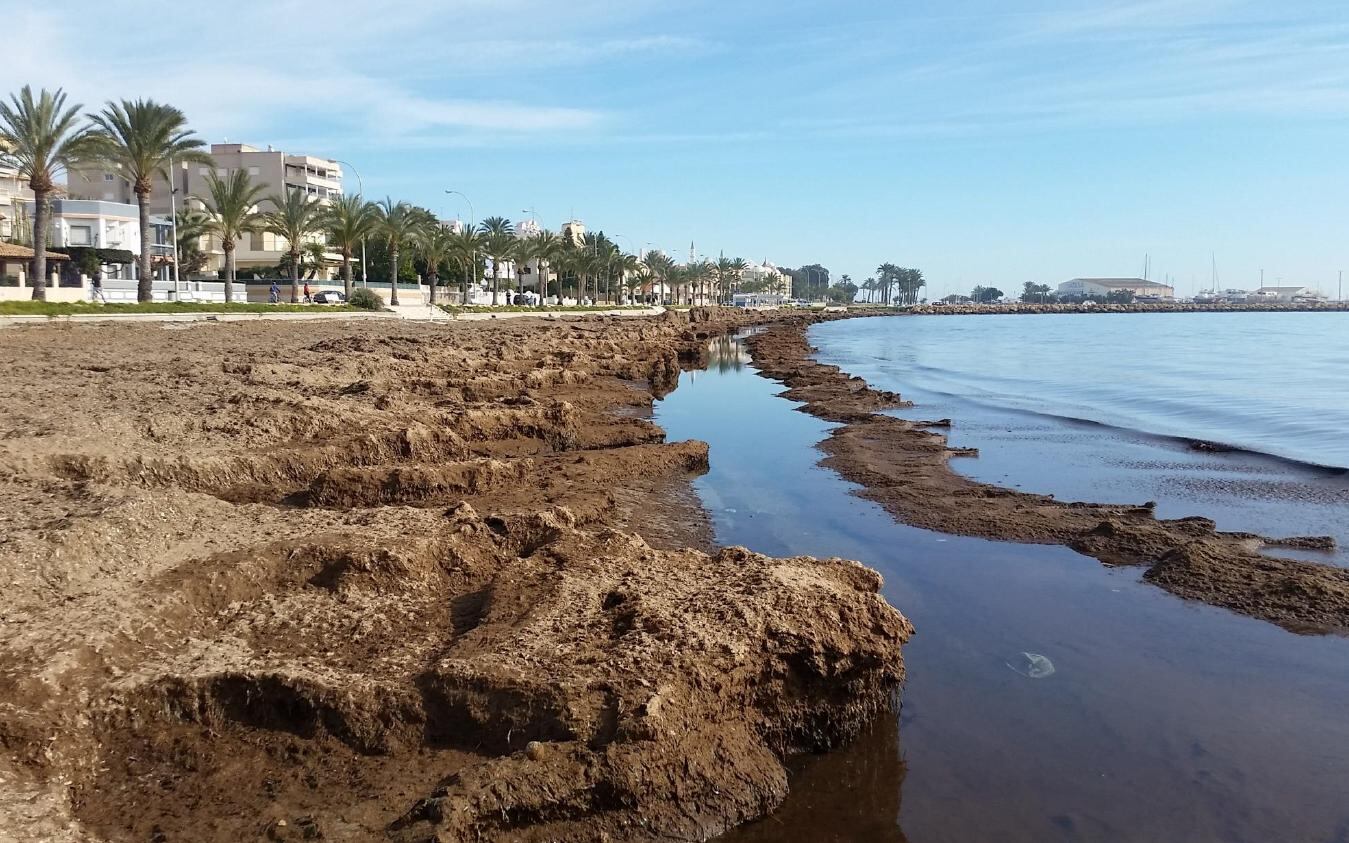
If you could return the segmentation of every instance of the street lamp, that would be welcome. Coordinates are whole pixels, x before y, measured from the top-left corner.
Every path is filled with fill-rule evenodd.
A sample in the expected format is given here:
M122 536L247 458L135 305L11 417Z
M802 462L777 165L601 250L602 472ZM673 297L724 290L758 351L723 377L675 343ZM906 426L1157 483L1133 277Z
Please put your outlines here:
M471 228L476 229L476 213L470 199L462 192L446 188L443 192L447 195L456 195L464 199L470 208ZM475 285L482 279L473 277L477 274L476 248L470 255L470 266L467 271L470 280L468 283ZM469 295L466 287L462 304L466 306L469 304ZM497 271L495 265L493 269L494 275ZM493 302L495 305L495 296Z
M476 227L476 215L471 200L463 193L457 190L445 189L444 192L447 195L457 195L464 199L468 203L470 210L471 224Z
M361 263L362 273L362 284L368 287L368 281L366 255L366 236L362 235L362 242ZM350 163L340 160L334 159L335 162L350 168L356 176L358 180L358 193L364 200L363 181L358 170Z

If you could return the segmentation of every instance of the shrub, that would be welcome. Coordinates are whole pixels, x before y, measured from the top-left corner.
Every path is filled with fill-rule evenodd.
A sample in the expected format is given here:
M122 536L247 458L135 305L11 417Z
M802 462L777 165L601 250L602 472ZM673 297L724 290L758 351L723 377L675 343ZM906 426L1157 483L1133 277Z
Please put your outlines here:
M367 287L361 287L353 290L347 304L352 307L365 310L381 310L385 309L385 303L379 294Z

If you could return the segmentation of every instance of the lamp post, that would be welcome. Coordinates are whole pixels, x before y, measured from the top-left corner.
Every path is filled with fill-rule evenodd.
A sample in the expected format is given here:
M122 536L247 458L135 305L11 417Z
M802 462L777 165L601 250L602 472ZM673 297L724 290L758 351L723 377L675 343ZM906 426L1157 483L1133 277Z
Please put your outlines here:
M472 202L467 195L459 191L445 188L444 193L447 195L457 195L464 199L469 206L470 212L470 220L471 228L476 228L476 213ZM476 249L470 255L470 265L469 272L470 276L477 275ZM462 304L466 306L469 304L468 297L468 293L465 293ZM482 279L473 279L473 284ZM493 269L494 275L496 272L496 268L494 265ZM493 303L495 305L495 297Z
M457 190L445 189L444 192L447 195L458 195L466 201L470 209L471 224L476 226L476 215L471 200L463 193Z
M368 281L366 259L366 238L363 234L362 241L361 261L362 275L362 285L368 286ZM363 190L363 181L357 169L351 164L345 161L334 159L336 163L349 167L356 176L358 180L358 194L364 199Z

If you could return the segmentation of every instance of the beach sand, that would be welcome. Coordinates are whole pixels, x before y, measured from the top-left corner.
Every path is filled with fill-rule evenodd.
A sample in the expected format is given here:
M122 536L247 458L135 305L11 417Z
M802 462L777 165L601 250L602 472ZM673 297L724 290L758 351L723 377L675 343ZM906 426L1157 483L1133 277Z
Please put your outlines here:
M0 576L6 595L0 618L0 839L78 841L701 839L771 811L786 794L788 757L841 745L891 709L905 673L899 649L913 630L880 596L878 575L843 559L773 559L739 548L717 550L689 479L707 467L706 445L671 442L643 415L705 352L708 336L771 316L700 311L661 318L427 325L363 322L44 326L0 331L5 376L0 414Z

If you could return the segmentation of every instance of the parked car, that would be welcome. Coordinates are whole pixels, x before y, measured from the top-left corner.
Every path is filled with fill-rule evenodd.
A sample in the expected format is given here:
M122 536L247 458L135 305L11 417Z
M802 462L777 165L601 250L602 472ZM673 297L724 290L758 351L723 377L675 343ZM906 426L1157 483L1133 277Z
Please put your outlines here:
M320 291L312 297L313 304L336 305L345 304L346 300L344 293L337 291Z

